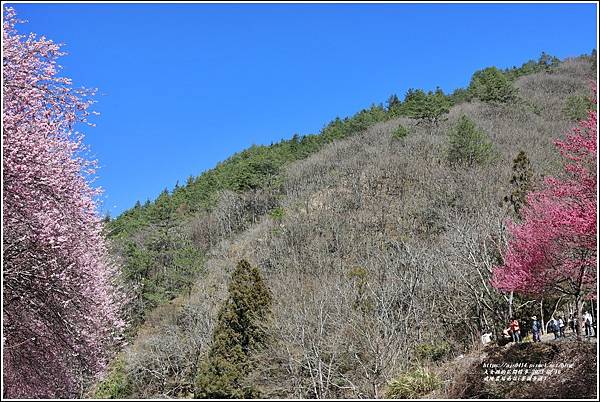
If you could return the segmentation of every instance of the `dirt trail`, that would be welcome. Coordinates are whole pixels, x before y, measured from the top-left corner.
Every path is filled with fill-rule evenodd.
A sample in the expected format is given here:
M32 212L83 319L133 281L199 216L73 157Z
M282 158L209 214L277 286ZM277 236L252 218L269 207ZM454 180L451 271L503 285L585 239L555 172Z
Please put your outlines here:
M488 346L470 356L465 356L462 362L457 361L449 362L444 370L445 378L448 385L444 396L448 398L503 398L547 399L580 398L595 398L597 381L596 338L582 341L555 340L553 334L544 336L544 341L539 343L525 342L500 346Z

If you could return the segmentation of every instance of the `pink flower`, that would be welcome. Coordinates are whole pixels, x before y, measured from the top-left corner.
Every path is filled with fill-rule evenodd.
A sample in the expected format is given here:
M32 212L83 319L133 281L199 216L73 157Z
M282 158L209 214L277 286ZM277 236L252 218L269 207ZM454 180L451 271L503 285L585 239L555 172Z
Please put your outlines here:
M3 105L4 109L3 120L3 204L4 286L3 290L4 368L4 396L11 398L49 398L78 396L78 387L85 378L90 378L104 369L107 356L106 351L112 340L111 332L123 326L119 318L119 294L112 284L115 269L108 260L94 199L98 192L88 184L90 179L85 172L94 172L96 162L84 159L81 135L72 131L75 123L85 121L91 101L85 92L78 92L69 87L70 80L57 76L56 61L61 54L59 46L42 37L18 35L15 29L16 20L14 11L10 8L5 11L3 30Z
M500 290L513 291L529 294L541 294L548 291L554 291L578 297L596 297L595 293L597 276L596 270L597 252L596 230L597 212L597 178L596 174L597 158L597 111L590 111L587 119L581 122L562 140L555 141L555 145L566 160L564 177L560 178L551 177L545 180L544 186L541 190L530 193L527 199L528 205L524 208L521 223L508 223L508 229L510 238L504 259L504 265L494 268L492 284Z

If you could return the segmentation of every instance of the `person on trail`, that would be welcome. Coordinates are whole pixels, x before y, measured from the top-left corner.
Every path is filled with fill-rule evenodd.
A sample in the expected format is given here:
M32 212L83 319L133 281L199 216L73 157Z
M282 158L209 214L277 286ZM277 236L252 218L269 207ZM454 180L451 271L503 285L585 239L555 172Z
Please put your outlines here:
M568 325L572 333L575 334L575 321L572 313L571 315L570 313L568 321Z
M512 339L510 331L510 327L507 327L502 330L502 336L503 344L505 344L510 343L511 339Z
M541 342L541 333L542 327L536 316L533 316L532 319L532 327L531 325L533 337L533 342Z
M549 332L553 332L554 334L554 339L558 339L559 337L559 328L557 320L554 319L554 317L550 317L552 318L548 321L546 331Z
M521 343L521 338L519 322L513 317L512 317L510 322L509 327L510 328L513 342Z
M559 328L559 336L564 338L565 336L565 326L564 317L562 316L560 316L558 320Z
M487 331L483 333L481 337L481 341L483 345L487 345L487 344L491 343L492 339L492 332L488 331Z
M556 339L560 338L560 328L559 323L557 319L552 318L553 320L553 325L552 330L554 334L554 339Z
M592 329L593 319L590 313L586 311L583 316L585 328L585 333L586 337L588 337L592 336Z

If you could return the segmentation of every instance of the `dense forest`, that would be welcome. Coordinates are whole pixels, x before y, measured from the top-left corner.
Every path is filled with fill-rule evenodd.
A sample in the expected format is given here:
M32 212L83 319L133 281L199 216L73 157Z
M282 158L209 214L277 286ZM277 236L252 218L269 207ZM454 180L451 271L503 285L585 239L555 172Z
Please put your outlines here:
M467 87L453 91L413 89L325 125L321 131L243 150L198 176L166 189L154 200L140 201L117 217L99 217L95 205L98 192L89 182L98 163L84 158L82 138L72 127L87 120L94 92L74 90L69 79L59 77L57 63L62 48L43 37L18 35L14 10L7 9L3 29L3 397L11 398L308 398L529 397L526 391L485 386L472 368L494 359L572 360L579 365L566 386L547 394L584 397L595 391L595 383L579 384L577 378L596 374L592 345L581 341L583 311L596 311L597 189L596 52L562 60L544 53L537 59L506 69L490 67L474 72ZM543 328L549 318L569 314L579 319L573 343L482 347L482 334L499 341L508 322L518 317L525 337L537 315Z

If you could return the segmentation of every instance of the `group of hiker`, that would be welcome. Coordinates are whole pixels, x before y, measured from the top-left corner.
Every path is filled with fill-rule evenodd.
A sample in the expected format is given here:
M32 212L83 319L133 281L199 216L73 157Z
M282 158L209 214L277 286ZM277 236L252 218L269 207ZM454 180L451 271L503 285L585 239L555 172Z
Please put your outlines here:
M533 342L541 342L541 335L543 331L543 325L534 314L531 318L530 326L522 328L517 318L511 317L507 325L502 332L502 337L505 342L511 342L520 343L527 334L528 330L531 330ZM568 328L572 334L579 335L579 327L577 318L570 314L566 321L564 316L553 317L546 323L546 333L554 333L554 339L557 339L566 337L566 329ZM585 335L587 337L596 336L596 330L595 323L591 314L586 311L583 316ZM485 344L491 340L491 333L482 335L482 342Z

